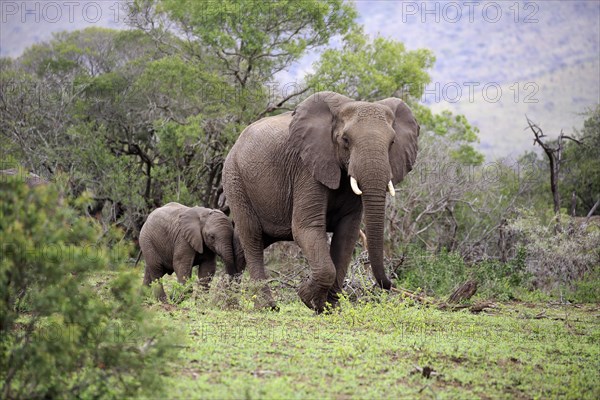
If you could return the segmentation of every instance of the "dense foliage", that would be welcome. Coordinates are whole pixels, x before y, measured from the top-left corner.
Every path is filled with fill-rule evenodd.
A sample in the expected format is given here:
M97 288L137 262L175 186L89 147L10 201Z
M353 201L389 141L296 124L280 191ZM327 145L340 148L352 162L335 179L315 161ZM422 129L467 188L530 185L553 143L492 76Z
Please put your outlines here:
M4 399L21 398L78 398L121 397L144 394L154 395L162 389L160 373L166 365L170 343L177 342L167 338L167 331L149 315L139 300L137 275L122 270L121 265L129 256L129 247L122 242L122 232L112 230L103 233L98 224L78 215L76 210L61 203L57 188L42 185L32 190L17 177L4 177L0 183L0 395ZM99 272L111 277L109 281L91 281Z
M18 59L2 59L0 108L6 117L0 123L3 160L11 153L16 164L48 177L64 171L69 177L69 191L76 196L85 189L91 190L96 203L91 211L105 210L105 220L119 223L135 238L148 211L169 201L217 207L222 206L221 171L225 155L243 128L263 116L289 109L315 90L332 90L367 100L389 97L409 86L408 96L417 99L429 79L428 71L435 59L429 50L406 51L403 44L382 38L370 39L356 26L356 9L340 0L291 2L181 2L166 1L137 1L130 4L129 21L134 29L127 31L91 28L81 31L59 33L50 42L32 46ZM423 127L449 137L454 147L473 162L481 162L481 156L469 145L477 140L476 132L463 117L447 114L435 115L415 102ZM293 66L306 52L325 46L335 35L343 35L343 49L325 51L316 66L317 72L302 82L277 82L276 74ZM338 70L344 62L353 68ZM369 62L376 55L376 63Z
M593 109L587 111L583 128L580 132L576 132L575 136L581 143L571 141L567 143L564 155L564 169L561 178L563 207L568 210L572 210L572 203L573 193L575 197L575 216L585 216L591 211L596 202L600 200L600 104ZM599 206L594 215L600 215Z

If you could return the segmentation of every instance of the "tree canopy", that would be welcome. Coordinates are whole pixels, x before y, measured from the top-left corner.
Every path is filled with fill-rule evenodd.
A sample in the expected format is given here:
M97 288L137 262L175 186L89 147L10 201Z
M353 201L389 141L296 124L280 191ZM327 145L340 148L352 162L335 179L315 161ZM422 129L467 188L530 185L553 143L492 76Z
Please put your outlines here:
M478 133L464 117L445 112L437 115L418 103L436 57L427 49L407 50L404 44L383 37L369 38L356 22L357 12L351 4L340 0L259 2L247 1L204 2L164 0L138 0L129 4L129 31L95 28L55 34L52 40L28 48L20 58L2 59L0 105L4 117L0 123L1 152L8 168L18 164L47 177L62 171L69 177L68 188L75 195L90 189L96 202L90 212L104 209L106 221L116 221L135 237L149 211L169 201L216 207L221 205L221 169L227 152L245 126L262 117L289 109L315 91L334 90L357 99L370 101L392 96L401 96L413 106L424 132L442 139L459 162L474 165L481 163L484 157L473 148ZM276 90L276 73L292 68L310 50L322 51L312 74L306 76L291 90ZM341 45L336 48L326 48L334 40Z
M570 209L573 192L576 197L576 215L586 216L600 199L600 105L588 111L582 130L576 133L575 137L581 143L567 142L564 154L564 169L561 178L561 186L563 205L566 209ZM598 207L597 206L595 214L600 214Z

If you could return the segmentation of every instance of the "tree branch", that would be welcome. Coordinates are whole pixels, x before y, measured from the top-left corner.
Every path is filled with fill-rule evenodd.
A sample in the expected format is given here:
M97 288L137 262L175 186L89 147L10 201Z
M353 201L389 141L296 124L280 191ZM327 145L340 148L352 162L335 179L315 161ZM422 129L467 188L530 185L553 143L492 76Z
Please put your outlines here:
M258 120L262 118L267 114L273 111L280 109L282 109L284 104L292 98L300 95L306 92L310 89L309 87L305 87L305 88L297 92L290 94L274 105L270 105L257 116L255 120Z

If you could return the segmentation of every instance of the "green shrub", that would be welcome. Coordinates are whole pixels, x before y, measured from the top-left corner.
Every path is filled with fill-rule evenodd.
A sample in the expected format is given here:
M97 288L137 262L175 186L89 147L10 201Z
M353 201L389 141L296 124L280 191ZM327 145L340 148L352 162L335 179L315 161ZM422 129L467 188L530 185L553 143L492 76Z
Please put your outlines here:
M544 223L530 210L522 210L520 216L510 221L509 226L517 239L517 243L525 250L522 258L526 271L532 276L534 287L549 291L555 291L572 290L576 282L580 282L589 274L597 274L600 267L600 229L596 226L584 226L578 221L566 215L560 215L561 224L554 218L548 223Z
M600 303L600 266L596 266L596 268L583 276L580 280L574 282L571 290L567 290L566 299L573 302L582 303Z
M495 260L482 261L470 264L465 262L460 254L456 252L441 251L437 254L430 253L415 246L410 246L407 251L406 262L396 271L398 284L409 290L421 290L429 295L437 297L445 297L451 294L457 286L471 279L477 280L478 286L478 297L491 298L504 301L513 299L518 289L528 283L528 276L522 263L522 257L517 257L509 263L502 263Z
M59 205L59 195L52 185L30 189L23 183L9 177L0 181L0 395L4 399L21 398L97 398L148 395L156 396L162 387L160 374L173 354L167 340L174 337L157 324L139 302L139 275L121 268L123 261L128 257L130 249L114 240L117 235L112 229L104 233L95 221L82 217L72 208ZM112 278L103 285L92 285L91 280L99 273L109 274Z

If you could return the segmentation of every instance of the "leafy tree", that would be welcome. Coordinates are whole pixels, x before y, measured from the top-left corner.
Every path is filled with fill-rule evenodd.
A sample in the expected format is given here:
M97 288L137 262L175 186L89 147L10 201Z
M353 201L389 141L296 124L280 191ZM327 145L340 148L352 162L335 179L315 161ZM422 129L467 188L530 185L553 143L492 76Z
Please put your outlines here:
M145 182L136 174L139 160L151 165L152 120L148 121L148 115L154 119L146 104L132 88L136 77L142 72L145 65L158 58L154 44L141 32L117 31L105 29L91 28L82 31L56 34L52 41L30 47L10 68L2 72L2 81L14 89L2 93L1 109L12 117L0 123L0 133L20 148L20 154L27 168L42 174L52 175L59 171L65 172L71 179L71 194L78 195L86 187L92 189L99 204L106 200L113 204L128 203L134 211L152 204L149 196L144 197L144 201L128 201L132 191ZM128 226L139 225L139 216L135 222ZM123 160L114 160L124 155ZM140 189L142 196L147 193Z
M276 72L289 67L307 51L327 44L331 36L346 33L357 14L353 7L339 0L324 2L213 2L137 1L131 4L131 22L141 29L124 31L96 28L55 34L50 42L32 46L17 60L2 60L0 109L6 117L0 123L0 135L3 153L12 154L28 169L48 177L62 170L69 176L71 193L77 195L87 188L92 190L97 209L107 202L113 211L108 220L118 220L135 235L148 211L170 199L216 207L219 199L221 172L224 157L239 133L247 124L281 107L299 94L295 92L280 98L267 87Z
M342 49L326 49L315 65L315 73L310 75L307 80L310 86L316 89L330 90L342 93L357 100L371 101L404 94L419 98L430 80L427 70L434 66L435 58L431 50L423 49L407 51L403 43L379 37L372 40L362 32L362 28L356 28L344 37Z
M165 51L173 51L183 55L186 61L211 59L230 85L219 100L227 104L237 123L247 124L282 106L292 98L303 92L306 88L284 96L272 96L265 85L273 80L275 74L288 68L308 51L328 44L332 36L345 34L355 25L356 11L353 6L341 0L320 1L316 0L297 1L287 0L272 2L258 2L254 0L209 2L166 0L136 0L130 6L131 24L149 33ZM182 33L188 40L174 50L172 46L164 46L163 33L170 28Z
M158 132L166 124L188 125L187 117L201 118L202 131L213 134L205 141L216 144L216 157L222 157L230 141L216 139L221 127L216 121L207 121L209 117L222 114L224 107L219 101L206 99L201 89L205 86L219 87L223 81L198 64L184 62L180 57L158 53L153 41L141 31L116 31L91 28L84 31L57 34L51 42L33 47L3 72L2 81L9 89L1 94L4 100L0 105L11 117L0 124L3 139L20 150L20 158L29 169L50 175L62 170L71 177L71 191L76 195L86 187L92 189L98 203L108 202L120 211L125 226L134 230L139 227L149 209L161 204L166 183L177 179L184 185L194 185L196 177L189 169L198 170L189 148L184 152L170 154L177 159L166 159L160 153ZM206 196L200 196L203 203L208 204L214 191L212 184ZM95 49L101 44L113 54L105 60L106 54ZM189 176L195 178L188 182L179 178ZM190 192L198 194L199 188L191 187ZM165 175L165 171L178 171Z
M307 77L307 83L314 90L332 90L346 95L357 100L374 101L393 96L401 97L408 102L421 126L421 134L426 135L434 135L446 146L450 147L454 159L469 165L480 165L484 159L482 154L476 151L472 144L478 142L478 129L470 125L465 117L461 115L454 116L450 111L444 111L439 114L433 114L429 108L415 101L421 97L426 86L430 81L428 70L434 66L435 58L430 50L422 49L410 51L406 49L403 43L379 37L372 40L356 26L344 39L342 47L338 49L327 49L315 64L315 72Z
M162 390L160 373L172 355L169 351L168 334L139 303L139 278L133 273L121 270L121 265L130 252L121 240L122 232L112 231L104 232L87 218L79 217L73 208L59 205L58 190L52 185L44 185L31 189L17 177L4 177L0 183L0 389L2 398L70 398L154 396ZM94 275L99 271L114 275L109 283L98 282L93 286ZM82 207L87 200L81 198L77 204Z
M596 107L588 112L588 117L584 122L584 128L574 136L582 143L578 144L571 142L567 143L564 152L564 171L561 176L560 189L562 193L563 207L570 209L571 196L575 192L576 200L576 215L586 216L600 199L600 104ZM595 215L600 215L600 206L595 209Z
M445 110L438 114L434 114L429 108L415 102L411 102L411 106L421 126L421 131L426 135L433 136L435 141L439 143L439 145L447 147L453 160L458 162L466 166L478 166L483 164L485 158L483 154L476 150L473 145L479 142L479 129L471 125L464 115L454 115L450 111Z
M427 70L433 65L434 57L429 50L407 51L402 43L380 38L370 41L355 23L356 11L351 4L340 1L210 2L159 0L138 0L129 4L131 25L138 29L126 31L92 28L81 31L59 33L48 43L32 46L18 60L4 60L0 78L7 89L0 91L0 111L9 117L0 121L0 139L5 153L11 152L28 169L48 177L59 172L67 173L71 193L77 195L89 188L95 200L94 211L107 204L104 220L121 223L134 238L149 210L172 200L218 208L221 191L221 174L224 158L240 132L250 123L264 116L292 108L310 90L337 90L359 99L374 100L394 95L406 96L422 125L422 135L434 135L450 149L454 158L465 164L479 164L483 157L473 149L477 131L462 117L445 113L433 115L429 109L414 102L430 79ZM326 50L317 64L317 73L307 77L305 83L279 93L275 91L274 74L292 67L306 52L326 45L335 36L345 37L343 48Z

